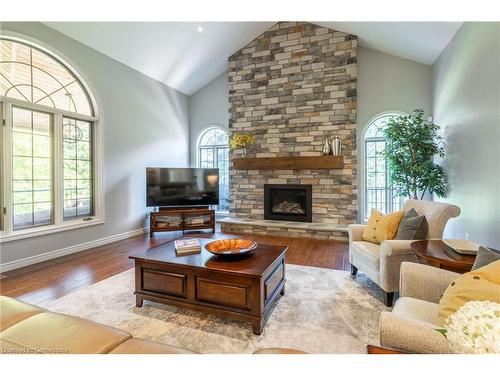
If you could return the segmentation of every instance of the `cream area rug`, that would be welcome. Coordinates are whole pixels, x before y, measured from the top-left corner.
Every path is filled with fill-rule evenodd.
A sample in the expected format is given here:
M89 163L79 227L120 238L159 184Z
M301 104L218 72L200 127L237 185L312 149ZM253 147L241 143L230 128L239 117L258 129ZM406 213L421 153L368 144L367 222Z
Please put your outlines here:
M142 308L135 307L134 286L134 270L132 269L76 291L44 306L53 311L81 317L124 330L137 337L186 348L201 353L250 353L263 347L283 347L299 349L311 353L365 353L367 343L378 344L378 325L380 312L387 310L381 300L375 285L361 275L354 281L348 272L321 268L287 265L286 295L279 298L261 336L253 335L250 324L162 304L145 301Z

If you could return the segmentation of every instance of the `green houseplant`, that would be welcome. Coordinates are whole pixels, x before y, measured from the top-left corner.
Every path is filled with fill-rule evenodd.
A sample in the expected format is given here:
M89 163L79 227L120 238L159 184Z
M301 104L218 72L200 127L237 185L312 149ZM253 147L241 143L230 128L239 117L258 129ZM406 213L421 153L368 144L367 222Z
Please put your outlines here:
M403 196L414 199L422 199L427 192L434 193L440 197L446 197L446 175L442 167L434 162L434 157L444 157L445 151L443 139L438 133L439 126L424 119L424 113L423 109L417 109L411 114L404 116L396 116L390 117L383 131L387 144L384 153L390 169L390 180L395 193L399 196Z

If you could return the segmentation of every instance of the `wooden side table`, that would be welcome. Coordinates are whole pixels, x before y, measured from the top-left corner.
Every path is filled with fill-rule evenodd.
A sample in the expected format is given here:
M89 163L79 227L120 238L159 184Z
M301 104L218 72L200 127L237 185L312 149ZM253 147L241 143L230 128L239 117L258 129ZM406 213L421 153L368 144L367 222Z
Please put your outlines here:
M455 251L442 240L418 240L411 243L411 248L415 251L420 263L427 264L439 268L459 273L464 273L470 271L475 260L475 255L466 255L460 254Z

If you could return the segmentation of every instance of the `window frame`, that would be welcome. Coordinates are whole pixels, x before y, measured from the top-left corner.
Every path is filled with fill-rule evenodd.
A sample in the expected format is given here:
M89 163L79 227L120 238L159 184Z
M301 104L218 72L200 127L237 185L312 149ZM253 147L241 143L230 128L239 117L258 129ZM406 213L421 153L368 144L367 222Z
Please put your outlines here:
M229 140L229 134L228 130L219 125L209 125L201 130L198 136L196 143L196 166L201 168L201 149L212 149L214 154L214 159L216 166L218 163L218 150L222 148L227 148L229 154L229 144L225 145L201 145L201 141L206 133L214 129L219 130L225 133ZM228 214L230 211L216 211L219 213L224 214ZM229 185L229 166L228 168L228 187Z
M360 166L361 178L361 197L360 218L362 223L367 223L370 212L366 212L367 196L367 183L366 179L367 159L366 151L368 142L382 141L386 142L385 138L381 137L373 137L367 140L366 135L372 123L382 117L390 116L391 115L404 116L408 115L406 112L398 110L390 110L378 113L370 118L365 124L361 133L361 138L359 144L361 145L360 150L360 159L362 162ZM386 188L384 189L386 192L386 209L389 213L393 206L393 198L392 189L389 188L389 168L386 163Z
M93 115L89 116L29 102L0 95L0 113L2 121L0 132L0 143L2 150L0 172L0 182L2 189L0 193L0 243L12 241L97 225L105 222L104 196L102 179L103 159L102 121L99 115L100 107L93 90L89 85L88 80L74 68L75 64L65 56L44 43L29 37L16 33L7 33L2 31L1 38L25 44L37 49L59 62L75 76L81 84L87 95L93 110ZM53 209L54 222L51 224L13 231L12 188L12 107L48 113L52 116L53 136L53 194L54 200ZM63 117L90 122L92 127L92 147L93 207L93 215L88 217L63 221L64 194L63 183L63 150L62 125Z

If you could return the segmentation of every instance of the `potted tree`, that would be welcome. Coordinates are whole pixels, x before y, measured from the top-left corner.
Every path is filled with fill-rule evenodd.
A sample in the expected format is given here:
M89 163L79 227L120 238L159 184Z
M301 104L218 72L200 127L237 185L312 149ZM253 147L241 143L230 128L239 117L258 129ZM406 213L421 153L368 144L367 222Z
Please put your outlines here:
M404 116L394 116L389 119L383 131L387 144L384 153L390 168L390 180L396 195L415 199L423 199L426 193L434 193L440 197L446 197L446 175L442 167L434 162L435 157L444 157L445 149L442 137L438 134L439 126L424 119L424 113L423 109L417 109L411 114Z

